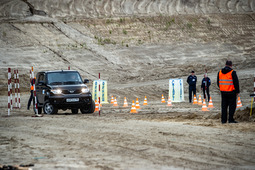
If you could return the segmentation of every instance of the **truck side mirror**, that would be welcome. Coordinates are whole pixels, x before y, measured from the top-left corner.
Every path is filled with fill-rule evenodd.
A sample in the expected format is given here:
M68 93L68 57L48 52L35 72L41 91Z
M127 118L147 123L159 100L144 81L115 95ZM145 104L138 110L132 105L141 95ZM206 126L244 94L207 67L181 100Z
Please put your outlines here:
M84 84L89 83L89 80L88 79L84 79Z

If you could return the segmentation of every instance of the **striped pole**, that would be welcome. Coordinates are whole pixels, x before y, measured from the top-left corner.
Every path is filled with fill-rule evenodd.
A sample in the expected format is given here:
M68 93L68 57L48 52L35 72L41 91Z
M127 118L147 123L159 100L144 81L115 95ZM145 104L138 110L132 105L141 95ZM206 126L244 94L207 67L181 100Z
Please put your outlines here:
M17 75L16 77L17 73L16 75L16 70L14 70L14 85L15 99L15 107L16 109L18 105L17 102Z
M8 68L8 116L10 116L10 84L11 74L11 70L12 69Z
M34 77L34 70L32 65L31 70L31 80L30 83Z
M99 117L100 115L100 102L101 104L100 99L100 72L99 74L99 94L98 92L99 100Z
M30 83L29 81L30 88L31 90L31 85L32 77L32 73L30 69Z
M11 72L11 67L10 70L10 85L9 83L10 89L10 98L11 110L13 109L12 100L12 85Z
M17 76L18 90L18 98L19 108L21 108L20 97L20 88L19 77L18 68L17 70Z
M37 103L36 92L35 83L35 79L33 79L34 95L34 99L35 103L34 102L35 112L36 116L38 116L38 108Z

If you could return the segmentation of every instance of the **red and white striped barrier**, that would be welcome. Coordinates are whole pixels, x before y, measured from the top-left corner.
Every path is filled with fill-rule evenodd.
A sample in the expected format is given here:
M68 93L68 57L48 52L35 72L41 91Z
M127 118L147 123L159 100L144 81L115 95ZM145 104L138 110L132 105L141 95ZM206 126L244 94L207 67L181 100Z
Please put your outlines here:
M20 103L20 90L19 79L18 70L14 70L14 85L15 99L15 107L12 107L16 109L18 108L21 108ZM19 106L18 104L19 102Z
M15 98L15 106L17 109L17 83L16 70L14 70L14 84Z
M13 108L14 108L14 109L21 108L20 101L20 90L19 77L18 70L14 70L14 89L15 95L14 93L15 99L15 106L13 107L12 96L12 75L11 68L8 68L8 116L10 116L10 113ZM19 102L19 106L18 104Z

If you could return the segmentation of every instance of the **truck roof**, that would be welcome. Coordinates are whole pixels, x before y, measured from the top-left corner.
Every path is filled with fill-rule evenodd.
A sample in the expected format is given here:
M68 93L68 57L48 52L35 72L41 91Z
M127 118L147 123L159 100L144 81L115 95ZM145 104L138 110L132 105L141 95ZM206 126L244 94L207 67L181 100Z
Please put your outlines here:
M53 70L51 71L41 71L38 73L52 73L65 72L79 72L75 70Z

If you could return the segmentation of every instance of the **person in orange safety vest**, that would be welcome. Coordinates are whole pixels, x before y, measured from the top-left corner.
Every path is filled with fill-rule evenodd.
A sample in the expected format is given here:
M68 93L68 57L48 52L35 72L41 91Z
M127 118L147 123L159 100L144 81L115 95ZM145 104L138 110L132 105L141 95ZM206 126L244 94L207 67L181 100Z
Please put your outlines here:
M240 92L239 85L239 81L236 73L237 72L232 69L232 61L227 61L226 64L226 66L218 72L217 80L217 84L220 89L221 93L221 111L222 109L221 120L222 124L223 124L227 122L227 112L229 107L229 113L228 122L231 123L236 123L238 122L234 120L234 115L236 108L236 104L237 94L238 96Z
M35 78L33 79L32 79L31 83L30 92L30 94L31 92L30 97L28 101L27 110L29 110L32 100L33 100L34 103L34 94L33 94L34 92L34 88L33 84L35 84L36 78Z

